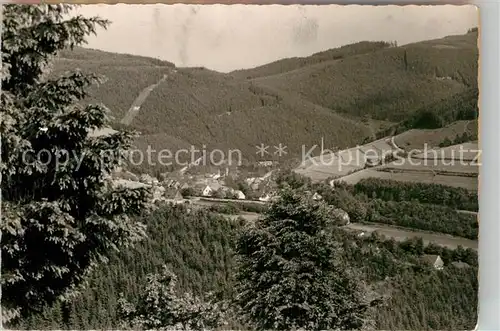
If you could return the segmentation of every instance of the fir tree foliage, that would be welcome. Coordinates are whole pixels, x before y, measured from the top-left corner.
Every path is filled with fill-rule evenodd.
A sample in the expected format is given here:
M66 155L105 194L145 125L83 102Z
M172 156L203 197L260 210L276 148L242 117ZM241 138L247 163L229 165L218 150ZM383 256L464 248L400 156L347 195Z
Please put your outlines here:
M314 330L361 329L365 321L368 304L364 299L364 292L358 284L362 282L341 262L341 248L334 240L335 229L330 218L331 208L324 203L314 201L309 193L303 190L295 190L286 187L281 193L279 200L272 205L265 218L244 229L238 239L236 246L238 261L238 269L236 277L237 296L236 301L248 323L260 330L292 330L301 329Z
M136 306L129 302L122 296L119 301L119 310L122 317L131 326L135 329L158 330L209 330L214 329L224 324L225 320L224 312L225 308L223 304L210 301L205 301L189 293L182 295L176 294L177 277L165 266L160 274L152 274L148 276L147 283L143 293L137 301Z
M88 35L96 32L97 27L105 27L110 23L99 18L69 17L71 6L62 4L37 6L3 5L2 52L2 90L0 108L2 203L2 307L23 316L27 316L62 298L81 284L92 267L99 261L105 261L111 251L142 238L145 227L130 216L142 213L149 193L145 190L124 190L108 185L107 176L120 162L132 139L132 133L120 132L105 136L91 136L88 132L106 127L110 122L107 109L102 105L86 105L82 102L87 96L87 88L97 81L97 76L83 74L77 71L49 79L47 74L52 59L61 50L83 44Z

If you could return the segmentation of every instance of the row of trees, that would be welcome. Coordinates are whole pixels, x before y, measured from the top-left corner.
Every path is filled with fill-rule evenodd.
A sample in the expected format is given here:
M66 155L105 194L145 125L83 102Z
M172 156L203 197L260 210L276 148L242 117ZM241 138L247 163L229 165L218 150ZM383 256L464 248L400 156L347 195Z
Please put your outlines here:
M349 185L341 182L336 184L334 189L326 184L313 185L314 190L318 192L327 203L343 209L349 214L351 221L358 222L375 222L423 230L445 233L475 240L478 238L478 222L476 214L457 211L457 209L474 210L478 208L477 194L461 188L456 188L433 184L413 183L408 183L372 178L361 180L357 185Z
M464 132L461 134L457 134L453 140L447 137L439 144L439 147L443 148L444 147L461 144L467 142L473 141L478 139L477 133Z
M393 225L416 229L432 231L450 234L470 239L477 240L478 236L478 225L477 214L461 213L447 207L438 206L406 201L399 202L389 201L384 201L379 199L375 199L367 203L367 214L366 221Z
M341 186L354 194L363 194L370 198L379 199L386 201L410 201L414 200L421 203L446 206L455 209L473 211L478 211L478 199L477 192L472 192L460 187L452 187L438 184L424 183L403 182L385 179L373 178L367 178L360 181L351 188L347 185Z
M230 202L226 203L222 203L215 205L210 206L208 210L215 212L225 214L235 215L241 213L242 211L247 212L260 213L264 213L268 211L269 207L266 205L257 203L247 202Z

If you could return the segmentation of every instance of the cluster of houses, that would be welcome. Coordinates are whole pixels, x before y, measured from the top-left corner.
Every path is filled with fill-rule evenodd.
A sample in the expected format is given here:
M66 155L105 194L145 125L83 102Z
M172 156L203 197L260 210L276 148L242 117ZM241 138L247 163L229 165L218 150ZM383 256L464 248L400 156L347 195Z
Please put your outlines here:
M195 195L206 197L210 197L227 198L245 200L247 196L240 190L238 190L225 186L216 180L207 180L195 183L191 188L195 191Z
M152 202L163 201L176 203L180 203L184 200L183 195L205 197L210 197L245 200L249 199L243 191L230 187L225 184L225 179L228 178L228 174L219 172L212 174L194 175L180 174L162 174L159 179L147 174L137 175L123 169L119 168L111 175L113 185L131 188L147 187L152 188L153 198ZM271 183L270 173L262 177L249 178L244 181L253 194L252 199L259 200L265 202L270 201L275 195L275 191Z
M182 203L184 199L180 192L181 187L180 183L168 182L160 182L158 179L146 174L138 176L130 172L119 170L114 172L112 176L112 182L114 186L120 186L133 189L143 187L152 188L152 203L161 202L171 202L175 204Z
M248 189L253 195L250 199L240 190L232 188L226 185L224 179L228 177L220 174L186 175L175 178L167 174L161 175L159 179L147 174L137 175L122 169L118 169L111 176L113 185L134 188L147 187L152 189L152 203L165 202L176 204L184 203L186 197L206 197L226 199L253 200L257 200L261 202L269 202L275 199L277 195L277 190L275 181L271 177L271 172L261 177L254 177L246 178L244 181ZM350 223L350 219L348 213L341 209L334 209L333 214L339 225L346 225ZM322 200L323 198L318 192L309 192L314 200Z
M195 195L205 197L211 197L246 200L257 200L265 202L269 201L277 194L276 186L271 177L272 171L269 172L261 177L250 177L243 179L238 179L246 186L245 193L240 189L235 188L236 185L229 185L228 182L232 180L234 184L235 178L229 175L227 171L224 173L219 172L212 174L208 174L197 176L191 176L187 179L189 183L188 186Z

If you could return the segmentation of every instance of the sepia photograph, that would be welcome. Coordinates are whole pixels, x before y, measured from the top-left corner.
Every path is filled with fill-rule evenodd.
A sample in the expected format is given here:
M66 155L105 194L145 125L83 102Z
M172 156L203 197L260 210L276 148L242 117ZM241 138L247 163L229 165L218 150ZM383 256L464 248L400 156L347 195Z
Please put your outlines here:
M1 312L3 329L17 330L474 330L478 309L478 177L480 164L478 95L479 13L475 6L264 5L132 5L7 4L2 6L0 127L1 139Z

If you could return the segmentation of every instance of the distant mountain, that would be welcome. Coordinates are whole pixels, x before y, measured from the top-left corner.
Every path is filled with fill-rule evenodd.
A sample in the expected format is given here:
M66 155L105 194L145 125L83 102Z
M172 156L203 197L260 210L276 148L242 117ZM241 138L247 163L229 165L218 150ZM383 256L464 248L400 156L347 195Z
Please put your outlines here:
M289 58L283 59L251 69L239 70L231 72L231 75L240 78L249 79L261 77L265 77L275 75L320 63L330 61L343 59L355 55L370 53L392 46L390 43L384 42L370 42L364 41L353 44L347 45L337 48L316 53L310 56Z
M375 51L355 54L338 59L333 59L305 66L296 65L297 69L266 76L260 75L259 71L268 72L270 65L248 70L250 76L259 77L252 80L257 84L270 87L297 95L309 101L340 113L362 117L368 116L374 119L393 121L400 121L415 110L473 87L477 86L478 61L477 32L472 32L465 35L451 36L441 39L416 43L398 47L383 47ZM244 71L237 74L245 77ZM303 61L297 58L296 62Z
M303 145L307 149L323 140L326 147L342 148L358 144L368 137L373 137L383 127L391 126L425 107L453 98L477 87L477 32L455 36L398 47L382 42L363 42L315 54L309 57L285 59L252 69L225 74L202 68L176 68L172 63L150 58L80 48L63 53L55 62L54 74L79 68L83 71L101 74L108 78L107 82L93 89L88 101L104 103L115 115L116 128L127 125L143 133L137 141L137 147L144 148L148 145L157 150L167 148L173 151L193 145L207 149L240 150L244 159L251 161L278 158L273 147L281 143L287 146L286 154L282 153L281 158L297 157L301 154ZM270 146L266 155L259 156L255 147L261 144Z

